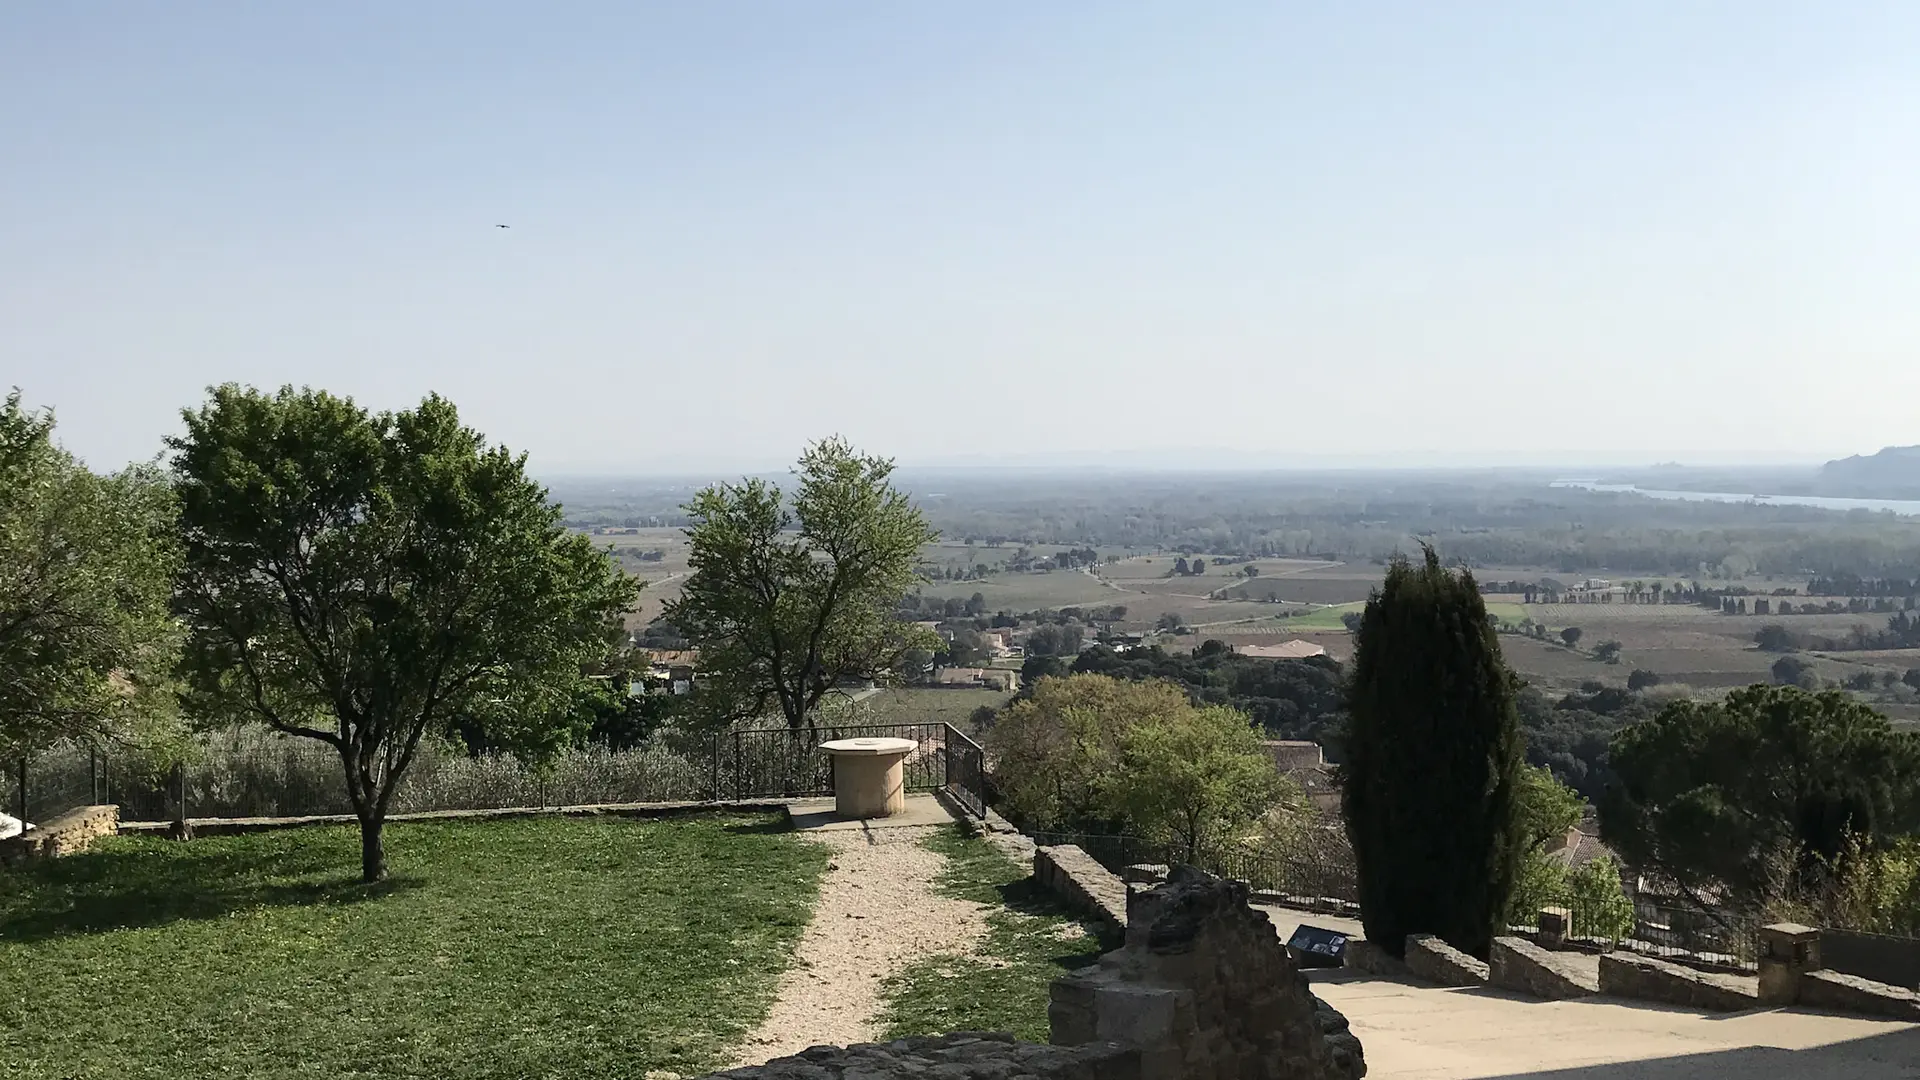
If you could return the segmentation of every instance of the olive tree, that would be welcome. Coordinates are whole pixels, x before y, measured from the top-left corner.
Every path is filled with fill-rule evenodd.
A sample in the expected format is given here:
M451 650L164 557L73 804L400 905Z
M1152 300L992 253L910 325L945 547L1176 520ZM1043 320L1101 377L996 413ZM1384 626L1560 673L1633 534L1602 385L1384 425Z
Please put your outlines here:
M790 506L778 486L757 478L707 487L687 505L691 574L663 616L700 649L698 704L717 723L756 718L777 709L790 728L801 728L825 695L846 680L894 680L907 666L907 657L939 647L939 639L894 616L899 602L917 581L920 548L938 537L908 497L891 485L892 460L859 454L843 439L829 438L807 448L795 469L798 481Z
M0 751L25 754L60 739L145 738L170 734L173 698L169 680L178 655L178 632L167 605L179 557L173 496L163 476L151 467L133 467L112 475L97 475L52 441L53 416L24 409L16 390L0 406Z
M274 394L228 384L213 390L204 406L185 412L186 434L170 441L186 551L176 604L189 629L188 668L201 700L293 736L315 739L337 750L362 835L362 878L377 881L387 872L381 834L390 801L423 739L461 724L482 726L490 744L533 756L554 748L572 732L585 666L604 658L620 619L638 588L588 537L566 531L544 489L526 475L525 460L462 426L452 403L431 395L413 410L376 414L326 392L285 388Z

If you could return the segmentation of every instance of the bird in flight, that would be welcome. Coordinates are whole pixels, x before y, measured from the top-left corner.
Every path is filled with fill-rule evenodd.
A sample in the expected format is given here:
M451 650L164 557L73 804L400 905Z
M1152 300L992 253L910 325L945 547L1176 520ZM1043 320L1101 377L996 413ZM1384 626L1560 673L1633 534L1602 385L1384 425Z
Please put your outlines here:
M497 224L496 228L506 229L511 227L505 224Z

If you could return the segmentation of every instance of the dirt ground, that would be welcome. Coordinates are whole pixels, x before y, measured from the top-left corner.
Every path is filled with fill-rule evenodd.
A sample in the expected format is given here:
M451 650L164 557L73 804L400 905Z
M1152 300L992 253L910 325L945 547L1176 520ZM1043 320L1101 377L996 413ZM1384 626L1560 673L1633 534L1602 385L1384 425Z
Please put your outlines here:
M876 828L824 829L808 833L809 840L831 846L835 851L812 918L797 949L795 963L782 977L776 1001L766 1021L741 1047L736 1065L756 1064L821 1044L846 1045L874 1040L878 1034L879 988L885 978L922 955L971 952L987 931L983 906L938 895L933 885L946 860L921 844L939 825Z

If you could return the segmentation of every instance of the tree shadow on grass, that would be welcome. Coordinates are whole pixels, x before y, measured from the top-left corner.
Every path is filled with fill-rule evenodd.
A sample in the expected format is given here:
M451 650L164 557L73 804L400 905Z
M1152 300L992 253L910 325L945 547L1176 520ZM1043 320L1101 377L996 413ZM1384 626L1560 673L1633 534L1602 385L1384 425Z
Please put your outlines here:
M253 908L351 904L386 897L425 885L422 879L402 875L368 885L326 852L299 848L263 851L225 849L212 857L182 857L149 851L92 852L27 864L0 875L0 941L38 941L67 936L156 926L182 920L210 919Z
M791 822L777 817L770 817L757 820L740 820L730 821L722 826L727 833L738 835L762 835L787 834L795 831L794 826Z
M1122 943L1121 935L1105 930L1064 904L1034 878L1029 877L996 887L1002 904L1009 912L1044 919L1064 919L1067 925L1079 925L1088 935L1077 941L1063 939L1059 942L1065 951L1046 958L1049 962L1067 971L1079 970L1095 963L1101 954L1119 947Z

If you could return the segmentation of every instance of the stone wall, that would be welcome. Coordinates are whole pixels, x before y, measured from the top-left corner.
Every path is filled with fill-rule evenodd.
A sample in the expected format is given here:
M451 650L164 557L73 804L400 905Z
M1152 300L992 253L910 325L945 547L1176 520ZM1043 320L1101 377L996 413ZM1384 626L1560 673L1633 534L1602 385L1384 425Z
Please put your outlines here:
M739 1068L710 1075L706 1080L876 1080L919 1078L926 1080L968 1080L974 1078L1029 1078L1033 1080L1142 1080L1139 1051L1109 1043L1064 1047L1022 1043L1003 1033L962 1033L876 1044L861 1044L843 1049L824 1045L758 1066Z
M1622 953L1609 953L1599 956L1598 987L1602 993L1710 1011L1736 1011L1755 1007L1759 1004L1757 979L1699 971L1654 958Z
M1033 875L1040 884L1063 899L1068 905L1102 924L1107 931L1117 935L1127 924L1129 900L1126 884L1077 846L1062 845L1036 848L1033 859Z
M1799 977L1798 1004L1810 1007L1920 1021L1920 993L1829 970L1808 971Z
M1598 980L1577 964L1569 963L1564 954L1553 953L1519 937L1503 936L1494 939L1490 952L1489 981L1491 986L1526 993L1543 999L1558 1000L1590 996L1599 993Z
M1824 928L1820 934L1820 952L1823 965L1827 969L1907 989L1920 989L1920 938L1898 937Z
M1406 941L1405 964L1409 973L1424 980L1448 987L1468 987L1488 984L1490 973L1488 963L1461 951L1431 934L1408 935Z
M26 858L58 857L84 851L98 838L115 834L118 827L118 807L113 805L89 805L75 808L20 834L0 842L0 863Z
M1216 878L1179 866L1166 884L1135 896L1123 947L1102 957L1097 966L1054 981L1049 1014L1053 1043L1069 1045L1119 1041L1140 1049L1140 1080L1353 1080L1365 1075L1364 1056L1344 1017L1313 996L1265 914L1249 906L1246 885Z

